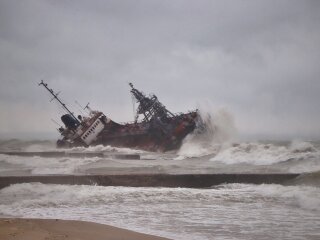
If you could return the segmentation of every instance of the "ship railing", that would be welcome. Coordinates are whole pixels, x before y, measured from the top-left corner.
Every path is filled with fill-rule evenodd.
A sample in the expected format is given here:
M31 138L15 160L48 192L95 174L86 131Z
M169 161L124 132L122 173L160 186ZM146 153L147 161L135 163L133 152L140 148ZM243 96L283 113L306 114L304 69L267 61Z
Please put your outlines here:
M134 124L141 123L141 121L136 121L138 122L133 121L130 121L126 122L119 122L119 124L124 125Z
M140 123L144 122L140 120L141 121L136 121L138 122L134 121L120 122L118 123L122 125L127 125ZM178 112L174 113L175 117L179 117L178 116L190 113L197 111L198 110L188 110L190 111L183 113L185 112Z

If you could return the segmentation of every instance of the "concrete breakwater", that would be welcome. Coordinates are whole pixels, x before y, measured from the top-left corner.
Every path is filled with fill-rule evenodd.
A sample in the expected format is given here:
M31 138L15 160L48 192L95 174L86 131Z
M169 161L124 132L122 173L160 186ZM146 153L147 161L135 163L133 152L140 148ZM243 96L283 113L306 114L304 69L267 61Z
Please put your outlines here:
M60 151L56 151L36 152L17 152L14 151L10 152L0 152L0 154L11 155L11 156L32 157L36 157L34 156L50 158L57 157L67 157L88 158L93 157L108 158L112 158L121 160L140 160L140 155L138 154L116 154L112 153L96 152L78 152Z
M164 174L144 174L112 175L44 175L22 176L4 176L0 177L0 189L8 186L12 184L38 182L48 184L86 185L115 186L144 187L174 187L197 188L209 188L209 187L225 183L269 184L283 184L298 177L300 174L289 173L259 174L252 173L254 174L182 174L178 175Z

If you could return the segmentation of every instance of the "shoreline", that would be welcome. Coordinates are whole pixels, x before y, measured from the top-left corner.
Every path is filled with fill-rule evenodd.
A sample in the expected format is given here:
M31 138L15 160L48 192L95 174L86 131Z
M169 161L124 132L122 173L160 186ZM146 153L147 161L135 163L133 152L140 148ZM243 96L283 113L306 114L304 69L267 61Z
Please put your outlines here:
M13 218L0 218L0 239L3 240L60 240L117 240L127 239L134 240L169 240L168 238L160 237L136 232L129 230L98 223L84 221L72 220L48 219Z

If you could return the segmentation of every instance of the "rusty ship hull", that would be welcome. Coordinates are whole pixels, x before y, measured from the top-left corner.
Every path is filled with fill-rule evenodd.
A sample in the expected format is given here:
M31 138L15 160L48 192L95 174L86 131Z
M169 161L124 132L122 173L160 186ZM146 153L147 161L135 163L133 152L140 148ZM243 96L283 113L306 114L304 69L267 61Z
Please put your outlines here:
M189 133L193 132L196 127L197 112L191 112L190 113L179 115L179 118L174 118L170 119L170 124L166 125L170 127L166 133L160 128L155 125L144 123L130 123L116 127L106 127L97 138L96 144L111 145L109 146L123 147L147 150L150 151L165 151L177 149L181 146L183 140Z
M193 132L196 127L198 113L195 111L188 113L179 115L179 117L170 119L171 123L165 125L170 127L166 133L160 128L153 124L141 122L142 123L133 123L119 124L113 121L104 122L104 128L96 138L89 146L99 145L108 145L116 147L122 147L152 151L161 151L161 152L178 149L181 145L184 139L189 133ZM60 148L68 148L84 146L88 146L81 141L76 141L70 142L67 138L63 138L57 141L57 146Z

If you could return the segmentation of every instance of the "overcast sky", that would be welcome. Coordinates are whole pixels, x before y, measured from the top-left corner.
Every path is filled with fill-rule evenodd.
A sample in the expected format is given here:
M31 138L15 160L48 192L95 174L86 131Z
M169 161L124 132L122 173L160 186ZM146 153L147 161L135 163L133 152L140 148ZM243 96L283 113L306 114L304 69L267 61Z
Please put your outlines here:
M320 138L320 1L244 0L232 1L142 0L114 1L73 0L64 1L48 0L0 0L0 136L43 136L54 133L56 127L50 119L60 120L57 105L49 102L50 96L36 84L44 79L76 111L75 100L84 106L88 101L93 108L99 109L116 121L129 121L133 119L132 103L127 82L133 82L136 87L147 93L152 92L173 112L187 111L202 105L210 106L213 112L222 107L232 114L240 135L264 136L268 138L290 137L297 138Z

